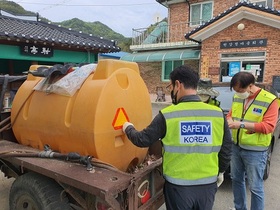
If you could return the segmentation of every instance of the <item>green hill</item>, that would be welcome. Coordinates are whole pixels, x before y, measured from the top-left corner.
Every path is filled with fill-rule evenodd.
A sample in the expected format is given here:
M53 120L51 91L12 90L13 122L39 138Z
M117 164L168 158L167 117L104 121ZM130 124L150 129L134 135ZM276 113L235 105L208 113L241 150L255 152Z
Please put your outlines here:
M103 37L104 39L115 40L117 41L119 47L121 47L122 51L125 51L130 52L129 47L131 44L131 38L127 37L125 37L122 35L114 31L106 25L98 21L94 22L85 22L77 18L73 18L73 19L60 22L56 22L52 24L60 25L63 27L68 28L72 28L72 30L81 31L88 34L92 34L95 36ZM26 11L23 7L16 3L12 1L0 0L0 9L10 13L14 15L30 15L34 16L38 15L37 13L30 11ZM42 21L51 22L51 21L46 18L39 16L39 17Z

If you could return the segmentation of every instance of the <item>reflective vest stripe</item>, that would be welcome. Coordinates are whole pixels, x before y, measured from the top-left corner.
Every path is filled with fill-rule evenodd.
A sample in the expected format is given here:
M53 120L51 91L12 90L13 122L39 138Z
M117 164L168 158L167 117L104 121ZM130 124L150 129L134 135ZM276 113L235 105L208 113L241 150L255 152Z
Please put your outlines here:
M166 136L162 139L163 147L163 173L167 181L174 184L183 185L194 185L214 183L217 179L217 175L219 171L218 164L218 153L220 150L222 144L224 133L224 116L222 110L218 107L200 102L183 102L176 105L172 105L161 110L162 113L166 121ZM206 127L196 127L196 126L205 125ZM198 139L195 140L196 136Z
M182 147L178 146L170 146L164 145L164 149L166 152L175 153L197 153L208 154L214 152L219 152L221 147L222 146L203 146L205 147L199 146Z
M266 102L257 100L255 100L252 102L256 105L268 108L271 103ZM240 98L234 98L233 102L242 103L243 105L244 100Z
M272 94L264 90L261 90L252 103L251 103L246 111L244 117L243 112L244 109L243 104L244 100L239 98L235 94L232 106L232 118L237 121L249 122L253 123L257 123L262 121L265 113L270 105L276 97ZM247 128L243 129L232 129L232 135L234 143L238 143L240 147L248 150L259 151L263 151L267 150L271 140L272 134L254 133L247 133Z
M241 121L241 119L243 123L244 122L251 122L253 123L256 122L251 120L245 119L242 120L243 119L238 117L233 117L234 121Z
M244 100L243 99L234 97L233 102L242 103L243 105Z
M202 185L206 183L213 183L217 181L217 176L213 176L205 178L203 178L199 180L192 180L180 179L182 180L175 179L165 174L164 177L168 182L178 185Z
M192 116L197 116L214 117L221 117L221 111L211 110L205 110L201 109L203 110L180 110L173 112L167 113L163 113L165 119L170 119L179 117Z
M239 146L243 148L243 149L257 151L264 151L268 149L268 146L263 147L261 146L254 146L244 145Z
M261 101L255 100L254 103L256 105L268 108L269 107L271 103Z

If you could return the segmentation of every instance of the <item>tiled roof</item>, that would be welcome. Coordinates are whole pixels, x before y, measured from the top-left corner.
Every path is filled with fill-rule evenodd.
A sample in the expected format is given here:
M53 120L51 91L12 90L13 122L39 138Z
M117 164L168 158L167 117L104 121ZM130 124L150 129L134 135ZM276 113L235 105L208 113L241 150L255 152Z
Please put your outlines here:
M110 53L101 53L98 55L105 57L109 57L110 58L111 57L116 58L120 58L125 55L129 54L129 53L121 51L120 52Z
M208 26L232 12L243 6L246 7L251 8L256 10L261 11L275 15L280 16L280 10L275 10L277 9L262 6L255 3L251 3L247 1L242 1L235 5L236 6L231 7L227 10L215 17L214 17L208 21L201 25L189 32L190 33L185 34L185 38L188 39L189 39L189 37L202 29Z
M64 28L57 25L39 21L34 21L19 19L2 15L0 15L0 39L11 40L30 41L45 42L49 44L68 46L79 48L84 48L95 51L107 53L108 52L119 52L121 49L117 46L115 40L108 40L101 37L97 37L90 34L86 34L81 32L74 31L70 29Z

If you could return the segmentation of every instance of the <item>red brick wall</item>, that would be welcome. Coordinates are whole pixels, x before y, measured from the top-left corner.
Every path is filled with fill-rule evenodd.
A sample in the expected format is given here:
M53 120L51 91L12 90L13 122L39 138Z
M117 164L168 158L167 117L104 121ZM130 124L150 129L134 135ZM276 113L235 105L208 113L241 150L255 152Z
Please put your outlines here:
M279 9L280 7L280 1L278 0L274 0L274 2L273 7Z
M227 10L231 7L232 7L236 4L239 3L239 0L215 0L214 3L214 9L213 16L215 17Z
M188 30L188 24L189 8L187 3L181 3L177 4L174 4L170 6L169 21L169 42L175 42L185 40L184 35Z
M181 41L184 36L184 34L196 27L188 27L189 17L189 6L187 2L183 2L183 3L174 4L170 5L169 14L169 22L170 26L169 30L170 34L170 41ZM238 0L215 0L214 2L214 6L213 11L214 9L213 15L214 17L228 9L233 6L240 1ZM205 2L205 0L190 0L190 5L196 3ZM178 25L181 24L184 28L184 30L182 30L181 26Z
M202 42L201 59L202 61L204 56L208 56L210 58L209 63L209 68L220 68L220 60L221 54L226 53L231 53L254 52L266 52L265 66L264 73L264 83L272 83L272 75L280 75L280 59L279 61L280 54L280 50L279 29L268 26L252 21L245 19L229 27ZM220 49L220 42L224 41L239 40L244 40L259 39L261 38L267 38L268 42L266 47L237 48L233 49ZM237 30L237 25L242 22L245 26L245 28L242 32L243 36L240 35L240 31ZM213 82L219 82L219 75L211 75Z
M185 61L196 69L201 69L203 58L209 57L209 63L207 66L208 70L217 70L218 74L214 74L209 76L215 82L219 81L220 58L222 53L256 52L261 51L266 52L266 57L264 69L264 82L271 83L273 75L280 75L280 47L279 30L256 22L245 19L227 28L215 35L202 42L201 57L200 63L196 61ZM169 12L169 24L174 26L170 28L171 35L170 36L170 41L179 41L184 40L183 36L189 29L187 24L189 21L189 6L187 2L170 5ZM161 61L157 63L140 63L139 66L141 74L150 92L151 93L155 93L157 85L164 87L169 83L161 81L162 70L161 65ZM220 41L241 40L259 39L260 38L267 38L268 42L267 47L247 48L225 49L220 49ZM239 2L239 0L214 0L214 17L227 10ZM242 22L245 26L243 32L243 36L240 36L240 31L237 30L237 25ZM174 25L186 23L185 28L185 32L182 32L182 29L176 28ZM274 0L274 8L280 8L280 1ZM190 4L203 2L206 0L189 0Z
M180 3L176 4L170 5L170 10L169 16L171 25L172 24L174 24L182 22L188 22L188 18L189 8L187 3Z
M202 63L203 57L209 57L209 69L220 69L220 57L222 53L231 53L263 51L266 52L266 57L264 69L264 81L262 82L271 83L273 75L280 75L280 58L279 60L280 52L280 48L279 31L278 29L247 20L242 20L217 34L204 41L202 44L201 65ZM268 42L267 47L249 48L226 49L222 50L220 48L220 41L241 40L254 39L258 39L260 38L267 38ZM169 24L173 25L177 23L188 22L189 14L189 7L186 1L185 3L181 3L170 5ZM240 1L238 0L214 0L214 10L213 15L214 17L227 10L232 7ZM240 31L237 30L237 25L241 22L245 24L245 28L243 31L244 36L242 38L240 35ZM214 83L219 81L219 74L215 75L210 75ZM274 8L280 8L280 1L274 0ZM190 4L203 2L206 0L189 0ZM171 32L177 35L173 37L177 37L178 30L171 28ZM190 29L186 27L186 32Z
M226 10L233 6L237 3L239 3L239 0L214 0L213 3L214 1L213 15L214 17L218 15L219 13L223 13ZM200 3L203 2L208 2L205 0L189 0L190 4Z

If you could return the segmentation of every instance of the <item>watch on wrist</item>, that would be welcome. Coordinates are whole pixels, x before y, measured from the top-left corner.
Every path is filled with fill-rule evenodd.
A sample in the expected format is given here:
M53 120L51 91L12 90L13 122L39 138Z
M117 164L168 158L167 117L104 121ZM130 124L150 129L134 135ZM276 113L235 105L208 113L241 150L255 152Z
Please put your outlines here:
M241 122L240 127L241 128L245 128L245 124Z

